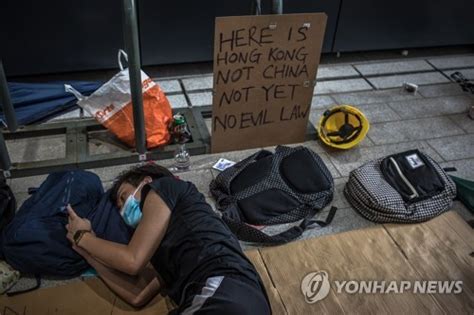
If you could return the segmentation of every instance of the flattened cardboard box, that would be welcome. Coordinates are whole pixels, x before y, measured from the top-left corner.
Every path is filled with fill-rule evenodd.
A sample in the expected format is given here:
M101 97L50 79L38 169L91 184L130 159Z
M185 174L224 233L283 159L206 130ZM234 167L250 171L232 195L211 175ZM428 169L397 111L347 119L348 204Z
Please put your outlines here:
M300 241L277 247L269 247L246 252L262 278L272 305L273 314L380 314L392 313L405 314L474 314L474 231L459 215L451 211L425 223L401 225L390 224L368 229L353 231ZM14 314L28 315L57 314L79 314L167 314L173 307L170 301L159 295L143 309L138 311L127 305L114 294L100 281L95 279L58 287L39 290L15 297L0 297L0 311L1 315ZM336 281L362 280L397 281L453 280L462 281L462 292L458 294L416 294L409 292L394 294L350 294L346 292L338 292L338 287L332 284ZM302 290L301 282L307 274L323 270L328 274L331 285L330 290L325 298L312 304L306 302Z
M91 279L84 281L77 281L76 283L50 288L42 289L12 297L0 296L0 315L36 315L51 314L80 315L84 314L91 315L100 315L104 314L119 315L129 314L154 315L168 314L174 307L170 299L158 295L146 306L139 310L135 309L127 304L107 288L105 284L99 279ZM254 250L245 253L253 263L260 275L264 284L268 289L268 294L273 310L274 314L285 314L284 307L277 291L272 285L264 264L258 251Z
M5 297L0 298L0 313L3 315L31 315L56 314L79 315L88 314L92 315L111 314L115 315L136 313L135 309L124 302L108 289L102 281L98 279L92 279L84 281L77 281L76 283L50 288L41 289L28 293L12 297ZM138 314L168 314L168 310L172 309L171 302L159 295L144 308Z

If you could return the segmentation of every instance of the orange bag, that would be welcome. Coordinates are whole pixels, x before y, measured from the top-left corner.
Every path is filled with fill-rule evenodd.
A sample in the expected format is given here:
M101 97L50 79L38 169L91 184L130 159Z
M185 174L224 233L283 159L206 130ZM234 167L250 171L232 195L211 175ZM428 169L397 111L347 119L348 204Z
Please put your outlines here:
M70 85L65 85L66 91L73 93L79 100L77 104L88 112L110 131L130 147L135 147L135 138L133 114L133 109L131 99L130 85L128 69L124 69L120 60L121 55L127 57L124 51L120 49L118 58L121 71L110 80L88 97L85 97L76 90ZM145 123L146 139L146 145L148 149L168 143L170 138L168 127L172 121L172 110L168 100L161 88L141 70L143 101L143 107Z

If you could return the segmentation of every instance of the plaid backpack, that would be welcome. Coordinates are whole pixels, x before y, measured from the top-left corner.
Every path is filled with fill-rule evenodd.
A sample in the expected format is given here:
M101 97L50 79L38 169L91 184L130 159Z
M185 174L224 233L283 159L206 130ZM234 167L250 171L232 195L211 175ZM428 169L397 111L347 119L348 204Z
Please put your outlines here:
M332 200L334 187L332 176L324 163L318 155L311 150L302 146L293 148L278 145L274 154L266 150L261 150L222 172L210 183L210 190L215 199L218 210L222 212L222 218L237 237L242 241L270 244L279 244L288 242L297 238L308 228L314 225L324 226L330 223L334 216L336 208L332 207L325 221L313 219L314 215ZM276 235L268 235L255 226L280 224L293 222L303 219L300 224Z
M348 201L362 216L371 221L382 223L412 223L426 221L450 209L452 202L456 195L456 188L454 182L432 158L418 150L412 150L395 154L369 162L350 173L349 179L344 189L344 193Z

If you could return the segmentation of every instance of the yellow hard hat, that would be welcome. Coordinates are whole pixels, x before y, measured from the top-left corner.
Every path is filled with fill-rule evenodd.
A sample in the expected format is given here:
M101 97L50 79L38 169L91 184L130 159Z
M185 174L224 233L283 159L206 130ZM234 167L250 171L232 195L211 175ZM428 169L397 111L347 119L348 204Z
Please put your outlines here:
M369 129L369 122L363 113L355 107L347 105L340 105L331 108L324 112L319 122L318 131L320 139L329 146L341 149L348 149L355 146L364 139Z

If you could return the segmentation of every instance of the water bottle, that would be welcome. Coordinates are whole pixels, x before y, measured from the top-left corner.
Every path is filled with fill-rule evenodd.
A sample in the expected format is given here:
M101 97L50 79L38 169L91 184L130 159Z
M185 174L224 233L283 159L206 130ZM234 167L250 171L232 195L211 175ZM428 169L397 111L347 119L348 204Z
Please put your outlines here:
M191 134L187 126L184 116L179 113L173 116L174 120L173 125L173 135L176 142L178 146L174 153L175 164L177 171L182 171L189 170L190 166L190 156L186 148L185 143L189 141L191 137Z

